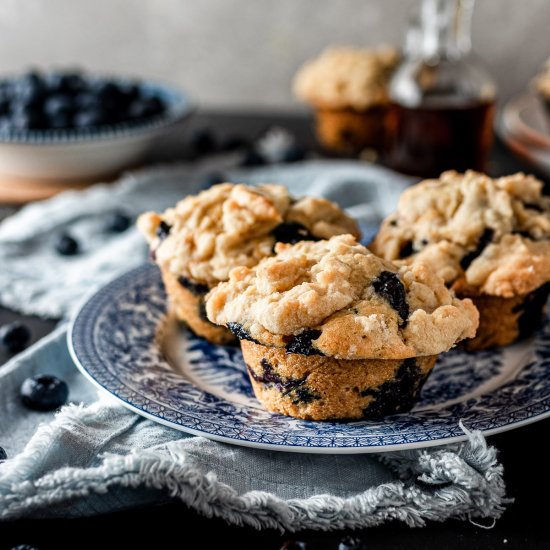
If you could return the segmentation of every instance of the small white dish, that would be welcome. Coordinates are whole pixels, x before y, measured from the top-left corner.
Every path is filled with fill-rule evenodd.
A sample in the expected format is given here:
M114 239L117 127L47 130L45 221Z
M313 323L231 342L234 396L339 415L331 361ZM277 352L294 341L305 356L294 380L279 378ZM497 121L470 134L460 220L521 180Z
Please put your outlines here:
M87 130L48 130L14 131L0 137L0 178L14 181L25 180L51 182L79 182L92 181L115 175L125 169L138 166L157 141L187 118L194 109L186 95L171 87L150 83L141 83L142 87L160 97L168 107L164 113L141 123L124 123Z

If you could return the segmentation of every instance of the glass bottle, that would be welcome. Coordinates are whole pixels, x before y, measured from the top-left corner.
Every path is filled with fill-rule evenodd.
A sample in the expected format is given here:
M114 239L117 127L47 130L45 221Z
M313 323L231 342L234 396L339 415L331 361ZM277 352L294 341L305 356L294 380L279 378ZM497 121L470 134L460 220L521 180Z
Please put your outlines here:
M401 172L422 177L433 177L448 169L463 171L467 169L484 170L493 139L493 120L496 91L495 85L488 74L471 55L471 22L474 0L423 0L418 17L410 26L407 35L404 59L394 74L390 83L390 106L387 122L386 164Z

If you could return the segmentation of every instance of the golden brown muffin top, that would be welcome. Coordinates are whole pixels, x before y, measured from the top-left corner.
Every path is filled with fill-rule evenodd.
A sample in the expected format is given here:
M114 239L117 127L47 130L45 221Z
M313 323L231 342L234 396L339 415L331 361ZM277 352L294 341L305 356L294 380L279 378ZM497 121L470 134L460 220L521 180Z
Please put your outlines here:
M391 47L382 47L375 49L360 49L348 47L333 47L324 51L319 57L304 64L295 76L293 87L295 95L302 100L318 108L336 109L351 108L358 110L364 110L370 107L388 104L388 83L392 72L397 64L399 57L397 50Z
M459 300L444 284L442 279L421 264L398 267L375 256L350 235L343 235L317 242L303 241L293 245L277 244L277 256L264 259L254 268L241 267L231 271L229 281L221 284L208 294L206 306L208 318L214 323L227 326L241 339L248 339L267 346L286 347L287 351L309 355L316 353L343 359L398 359L416 356L433 355L449 350L457 341L474 336L478 325L478 312L469 299Z
M292 242L306 238L319 239L345 233L360 234L356 222L349 217L334 203L323 198L306 197L293 199L284 185L269 184L253 187L242 184L222 183L196 195L186 197L175 206L160 214L150 212L140 215L138 226L154 252L156 262L178 277L182 276L211 287L228 278L230 269L239 266L253 266L264 257L272 255L275 242L281 240Z
M388 260L421 261L432 267L450 285L459 280L475 288L481 293L498 296L509 297L530 292L550 280L550 197L543 196L543 183L536 178L520 173L495 179L477 172L469 171L463 174L448 170L438 179L426 180L406 190L401 196L396 212L385 220L379 233L370 247L372 251Z

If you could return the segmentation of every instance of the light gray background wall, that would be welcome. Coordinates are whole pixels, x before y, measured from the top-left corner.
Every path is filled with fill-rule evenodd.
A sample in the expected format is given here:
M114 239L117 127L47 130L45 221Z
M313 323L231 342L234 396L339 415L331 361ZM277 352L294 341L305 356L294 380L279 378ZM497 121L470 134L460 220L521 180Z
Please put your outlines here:
M405 27L409 8L419 0L0 0L0 72L18 70L24 66L80 65L90 69L155 77L178 84L186 89L204 105L211 107L249 107L262 106L295 108L289 87L293 73L303 61L330 43L375 44L381 42L400 43ZM490 67L499 84L502 97L508 97L524 87L550 52L550 0L478 0L474 17L473 46Z

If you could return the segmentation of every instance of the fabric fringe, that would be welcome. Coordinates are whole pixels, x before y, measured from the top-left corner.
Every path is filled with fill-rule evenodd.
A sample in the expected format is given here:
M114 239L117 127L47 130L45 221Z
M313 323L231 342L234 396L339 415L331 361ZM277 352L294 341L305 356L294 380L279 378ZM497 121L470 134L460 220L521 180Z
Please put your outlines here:
M378 458L401 478L346 498L329 495L319 495L303 499L284 500L267 492L251 491L240 495L231 487L219 481L213 472L206 473L188 463L188 456L180 441L173 442L168 453L165 449L150 449L125 456L105 454L100 465L93 468L62 468L33 482L26 480L26 476L42 458L53 438L59 437L61 431L86 426L86 420L94 418L98 409L109 405L100 401L88 407L74 406L65 407L50 425L41 427L22 453L0 467L0 487L4 484L0 501L0 518L11 519L26 516L39 510L96 494L104 494L116 488L144 488L162 491L208 517L222 518L231 524L291 531L307 529L328 530L376 526L390 520L396 520L412 527L421 527L428 521L443 521L450 518L467 519L479 518L498 519L510 499L506 499L502 470L496 459L496 451L488 446L480 433L467 431L468 441L463 444L444 448L383 454ZM4 486L11 479L9 487Z

